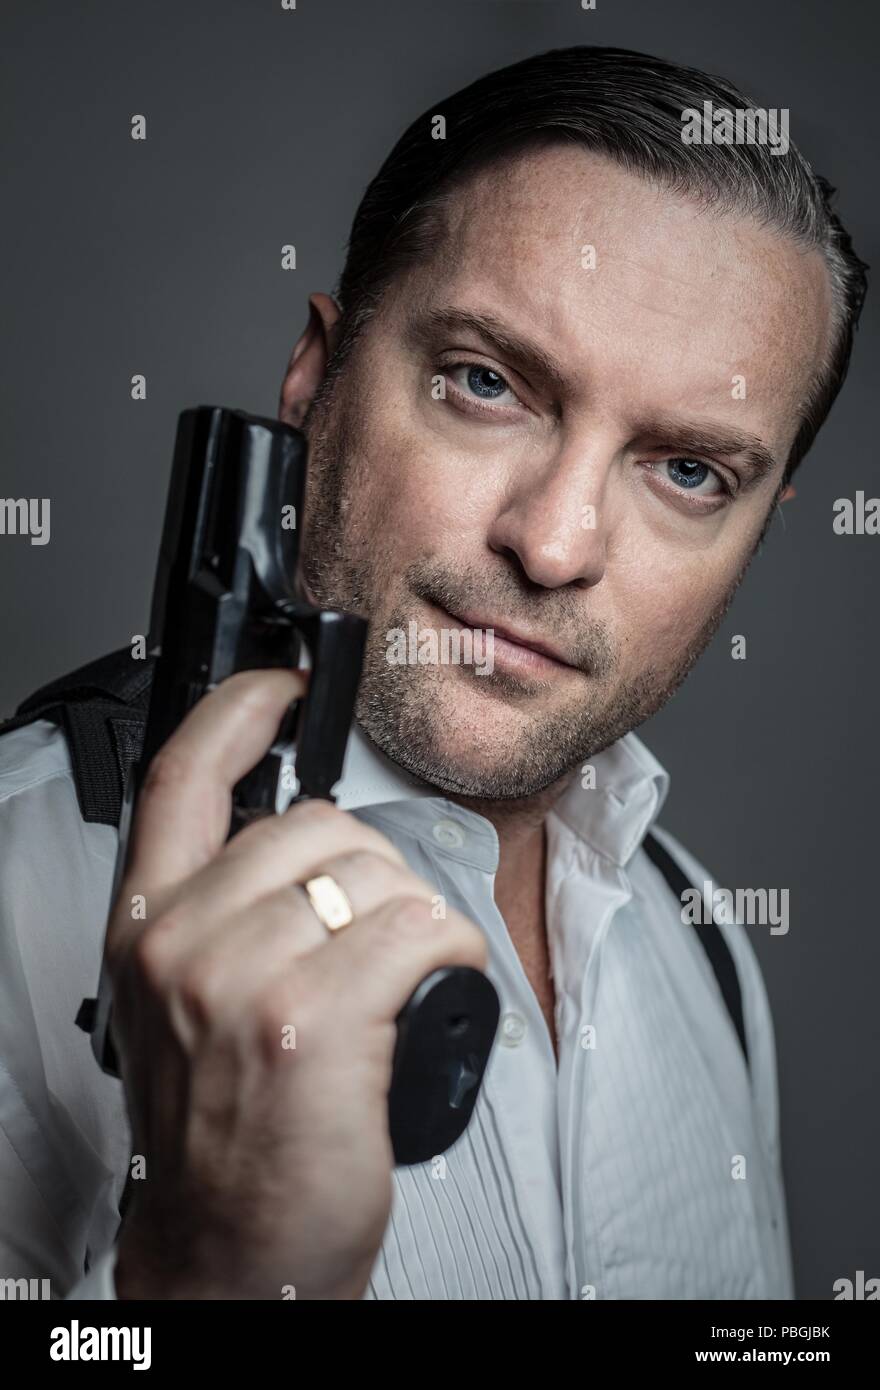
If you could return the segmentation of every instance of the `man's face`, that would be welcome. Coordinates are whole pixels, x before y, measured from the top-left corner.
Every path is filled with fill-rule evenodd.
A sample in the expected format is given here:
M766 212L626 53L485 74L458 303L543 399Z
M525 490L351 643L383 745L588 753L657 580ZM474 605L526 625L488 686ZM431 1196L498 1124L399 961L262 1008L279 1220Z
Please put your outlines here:
M753 551L774 500L810 382L828 344L830 303L827 273L819 256L742 216L709 212L583 151L561 146L521 155L473 178L448 204L446 232L428 262L399 275L360 337L328 399L308 420L312 466L306 524L307 577L319 601L361 610L372 622L357 717L374 742L402 766L448 792L484 798L531 797L651 715L670 695L714 631ZM494 628L493 666L389 662L389 632Z

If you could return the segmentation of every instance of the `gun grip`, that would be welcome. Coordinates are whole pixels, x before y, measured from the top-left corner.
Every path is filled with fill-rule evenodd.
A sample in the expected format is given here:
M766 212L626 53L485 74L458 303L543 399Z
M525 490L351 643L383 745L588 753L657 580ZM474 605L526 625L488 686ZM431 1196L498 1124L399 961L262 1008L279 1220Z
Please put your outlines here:
M470 1121L497 1029L500 1010L497 992L482 972L468 967L446 967L432 972L419 985L397 1018L397 1036L389 1095L389 1126L395 1162L398 1167L422 1163L440 1155L458 1140Z

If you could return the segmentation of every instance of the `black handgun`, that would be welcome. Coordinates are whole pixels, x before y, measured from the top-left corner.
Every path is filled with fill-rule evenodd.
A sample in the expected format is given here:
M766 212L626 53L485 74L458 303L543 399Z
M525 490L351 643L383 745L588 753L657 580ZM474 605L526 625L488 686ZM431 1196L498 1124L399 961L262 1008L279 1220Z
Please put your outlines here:
M360 676L367 626L365 618L340 610L319 608L310 601L301 575L299 541L305 494L307 446L303 433L282 423L222 408L201 406L180 415L150 620L149 646L156 659L143 750L126 783L112 898L115 902L125 865L132 812L149 761L206 691L238 670L278 667L299 669L304 647L311 665L307 695L291 706L267 755L234 788L230 835L256 816L281 811L292 801L313 797L330 799L341 774ZM418 1164L442 1153L460 1137L470 1120L496 1031L500 1004L486 975L466 967L437 969L423 981L399 1015L389 1099L389 1130L396 1164ZM92 1034L92 1049L104 1072L119 1075L111 1031L111 987L106 968L102 968L97 1000L84 1001L77 1021Z

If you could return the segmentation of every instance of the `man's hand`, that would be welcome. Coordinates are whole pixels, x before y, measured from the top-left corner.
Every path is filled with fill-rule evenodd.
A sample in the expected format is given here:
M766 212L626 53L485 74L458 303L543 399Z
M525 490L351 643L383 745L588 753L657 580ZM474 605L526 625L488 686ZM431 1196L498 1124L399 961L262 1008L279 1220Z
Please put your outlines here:
M202 699L150 764L138 801L126 871L108 928L107 959L114 987L114 1031L130 1113L135 1153L144 1155L146 1177L136 1184L120 1237L116 1279L119 1298L282 1298L290 1285L298 1298L360 1298L366 1286L389 1216L393 1160L386 1113L397 1015L422 978L443 964L486 968L486 946L478 929L451 909L442 921L431 917L432 888L412 872L386 837L326 802L306 802L248 826L227 844L232 787L270 748L286 706L304 693L307 676L277 670L236 674ZM323 872L333 876L350 899L356 920L332 937L318 920L301 883ZM131 914L137 897L145 899L144 920Z

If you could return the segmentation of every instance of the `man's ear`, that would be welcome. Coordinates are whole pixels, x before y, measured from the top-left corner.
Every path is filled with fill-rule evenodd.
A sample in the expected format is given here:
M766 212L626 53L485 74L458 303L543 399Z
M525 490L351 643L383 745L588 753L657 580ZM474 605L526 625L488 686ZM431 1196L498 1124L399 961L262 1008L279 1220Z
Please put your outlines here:
M296 427L301 427L310 403L325 374L328 361L334 345L337 325L342 313L333 299L324 293L315 293L309 296L309 320L292 351L282 384L279 403L279 419Z
M789 483L777 501L781 503L796 497L796 491L793 485Z

